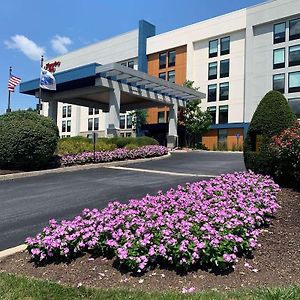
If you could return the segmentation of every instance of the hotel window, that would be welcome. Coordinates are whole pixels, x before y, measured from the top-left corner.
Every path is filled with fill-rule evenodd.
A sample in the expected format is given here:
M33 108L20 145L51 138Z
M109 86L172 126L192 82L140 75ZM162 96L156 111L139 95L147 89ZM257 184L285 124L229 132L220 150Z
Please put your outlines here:
M227 138L228 134L227 129L219 129L218 132L218 143L227 143Z
M67 117L71 117L72 107L70 104L68 107L67 105Z
M208 97L207 101L210 102L216 101L217 97L217 84L212 84L214 85L208 85Z
M216 124L216 106L211 106L213 107L208 107L207 110L210 114L212 118L212 124Z
M299 19L291 20L289 23L289 40L294 40L300 38L300 17Z
M295 113L298 119L300 119L300 98L291 98L293 99L288 99L288 103L291 108Z
M125 129L125 115L120 115L120 129Z
M285 48L281 48L273 51L273 69L285 68Z
M216 57L218 54L218 40L213 40L209 42L209 58Z
M88 114L91 115L93 115L93 108L89 108Z
M221 83L219 87L219 100L221 101L230 99L229 98L229 83L227 82L225 83Z
M228 105L224 105L226 106L219 106L219 124L229 123L228 122Z
M213 79L217 79L217 62L211 62L213 63L209 63L208 68L209 68L208 73L208 78L209 80Z
M66 132L66 121L62 121L62 132Z
M122 62L121 65L123 66L127 66L127 63L126 62Z
M71 132L71 120L67 120L67 132Z
M283 23L275 24L273 30L273 43L275 44L283 42L285 42L286 22Z
M126 65L130 68L134 69L134 61L128 61L128 65Z
M62 118L66 118L67 114L67 106L63 106L62 109Z
M127 115L127 127L128 129L132 128L132 115Z
M162 80L166 80L166 74L164 71L163 73L159 73L159 78L164 79Z
M229 36L227 37L221 38L221 55L226 55L230 53L230 38Z
M93 129L93 120L94 119L90 118L88 120L88 131L92 131Z
M277 75L273 75L273 90L278 91L284 94L285 92L285 74L275 74Z
M300 65L300 45L297 45L289 47L289 67L293 66Z
M159 56L159 68L161 69L166 68L166 62L167 54L165 53L160 53Z
M94 114L99 114L99 109L95 108L94 110Z
M168 53L168 67L172 67L175 66L176 60L176 51L174 50L170 51Z
M220 78L228 77L229 75L229 59L225 60L220 61Z
M289 89L289 93L298 92L300 92L300 71L296 72L289 73Z
M168 74L168 81L174 83L175 83L175 71L169 71Z
M94 118L94 130L99 130L99 118Z
M159 112L158 113L158 123L165 123L165 112L163 111Z

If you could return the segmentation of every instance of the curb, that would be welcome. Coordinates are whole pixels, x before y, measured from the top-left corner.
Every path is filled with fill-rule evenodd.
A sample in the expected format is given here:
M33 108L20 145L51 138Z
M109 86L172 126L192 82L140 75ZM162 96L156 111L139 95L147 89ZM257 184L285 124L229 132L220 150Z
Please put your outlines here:
M244 152L240 151L221 151L205 150L199 150L201 149L197 150L198 149L194 150L172 150L172 153L190 153L194 152L211 153L216 153L233 154L241 154Z
M0 181L12 180L22 178L32 177L49 174L56 174L85 170L103 168L110 166L119 166L126 165L131 163L151 161L152 160L156 160L165 159L171 156L171 152L168 152L168 154L162 156L149 158L145 158L130 160L118 161L106 163L89 164L83 165L78 165L53 169L43 170L39 171L35 171L16 173L4 175L0 175Z
M0 251L0 259L2 259L17 253L20 252L24 251L27 247L25 244L20 244L22 245L18 245L18 246L6 249L7 250Z

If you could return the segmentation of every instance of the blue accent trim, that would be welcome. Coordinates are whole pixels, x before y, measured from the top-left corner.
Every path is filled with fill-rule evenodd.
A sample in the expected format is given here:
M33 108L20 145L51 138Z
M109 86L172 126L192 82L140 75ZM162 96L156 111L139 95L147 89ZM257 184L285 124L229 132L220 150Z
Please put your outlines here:
M56 82L57 84L61 84L70 81L96 76L96 67L101 65L97 63L92 63L90 64L78 67L64 71L56 73L55 76ZM39 89L39 78L33 80L24 82L20 84L20 93L29 94L33 94L34 92L35 91Z
M226 129L241 128L245 128L246 125L247 127L247 123L228 123L224 124L215 124L210 126L210 129Z
M139 22L139 26L138 47L138 70L147 73L147 57L146 53L147 39L149 37L155 36L156 32L155 26L152 24L144 20L140 20Z

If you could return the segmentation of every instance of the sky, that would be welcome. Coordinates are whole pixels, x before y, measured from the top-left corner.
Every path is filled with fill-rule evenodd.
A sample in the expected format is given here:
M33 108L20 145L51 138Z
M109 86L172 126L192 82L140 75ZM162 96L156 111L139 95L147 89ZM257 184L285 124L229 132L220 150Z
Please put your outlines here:
M105 39L137 28L139 20L143 19L155 25L157 34L161 33L250 6L263 2L263 0L184 0L71 0L53 0L49 1L29 0L1 0L0 14L0 114L4 113L7 106L8 92L7 87L10 65L13 69L12 74L19 77L24 81L30 80L39 77L40 56L43 54L46 58L51 58ZM37 100L32 96L19 94L18 86L11 97L12 110L23 109L36 106Z

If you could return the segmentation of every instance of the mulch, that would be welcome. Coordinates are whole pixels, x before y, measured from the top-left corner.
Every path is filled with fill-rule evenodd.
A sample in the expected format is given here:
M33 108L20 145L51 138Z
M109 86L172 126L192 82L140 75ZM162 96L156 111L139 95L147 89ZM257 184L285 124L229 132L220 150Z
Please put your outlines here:
M175 271L163 269L154 269L139 277L133 276L129 273L122 273L117 269L113 267L113 261L99 257L95 259L88 255L80 257L69 263L49 264L42 267L35 267L27 253L19 253L7 258L0 260L0 271L21 274L36 278L49 280L76 287L82 286L106 288L125 288L149 291L180 291L184 288L195 287L196 291L212 289L222 290L242 288L282 286L294 284L300 284L300 194L290 189L283 189L278 198L281 208L277 213L270 227L263 229L259 239L261 247L256 250L252 259L240 258L232 273L219 275L203 270L192 271L185 275L179 275ZM251 267L245 267L246 261Z

